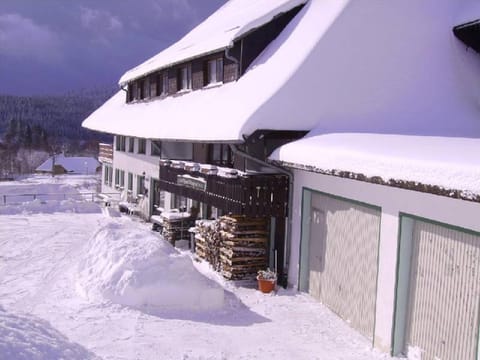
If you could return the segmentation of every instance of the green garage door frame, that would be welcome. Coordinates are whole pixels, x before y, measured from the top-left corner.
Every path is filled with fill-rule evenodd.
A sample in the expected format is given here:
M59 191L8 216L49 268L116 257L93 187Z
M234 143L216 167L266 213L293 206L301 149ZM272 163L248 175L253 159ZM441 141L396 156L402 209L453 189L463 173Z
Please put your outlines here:
M373 311L374 313L372 339L372 346L374 346L376 319L376 308L377 304L376 300L376 296L378 289L378 274L380 251L380 234L382 215L382 208L378 206L327 193L303 186L302 191L302 195L301 230L299 251L300 257L300 264L298 277L298 291L309 292L309 266L310 228L312 204L312 195L317 194L321 195L355 205L359 205L380 212L379 222L378 236L377 243L378 243L377 250L375 285L375 298Z
M473 236L480 237L480 233L472 230L405 213L399 213L399 235L397 256L396 275L395 304L392 337L392 355L395 356L401 355L405 350L409 315L410 299L410 283L412 266L414 227L416 222L428 224L464 234ZM480 360L480 298L477 305L477 328L476 351L476 359ZM476 274L480 277L480 274Z

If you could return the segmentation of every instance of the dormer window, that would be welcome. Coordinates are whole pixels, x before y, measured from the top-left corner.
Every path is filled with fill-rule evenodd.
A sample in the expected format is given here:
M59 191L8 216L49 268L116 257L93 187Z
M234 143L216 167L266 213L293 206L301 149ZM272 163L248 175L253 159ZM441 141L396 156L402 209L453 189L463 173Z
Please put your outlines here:
M143 80L143 84L142 99L149 98L150 96L150 80L148 77Z
M221 58L220 58L208 61L207 72L207 74L208 84L212 84L216 83L223 82L223 59Z
M179 69L179 90L187 90L191 89L191 83L192 85L191 78L191 68L190 64Z
M168 72L164 72L161 76L161 86L162 86L160 94L163 95L169 94L168 93L169 85L169 81ZM160 82L160 79L159 80Z
M141 79L137 84L137 92L136 99L139 100L143 99L144 82Z

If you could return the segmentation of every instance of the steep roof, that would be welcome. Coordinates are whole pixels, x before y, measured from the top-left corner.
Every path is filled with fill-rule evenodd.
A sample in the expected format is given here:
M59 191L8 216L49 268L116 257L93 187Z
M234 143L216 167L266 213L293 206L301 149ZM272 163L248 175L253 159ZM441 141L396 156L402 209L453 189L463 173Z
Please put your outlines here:
M257 129L308 130L316 128L317 133L352 132L391 133L409 135L480 137L480 56L472 51L465 51L465 45L453 36L452 27L480 16L477 0L393 0L388 2L365 0L310 0L284 30L252 64L237 82L159 100L126 105L121 91L83 122L83 126L95 130L117 134L151 138L196 141L239 141ZM239 5L244 0L234 0L228 3Z
M63 167L68 173L77 174L81 174L94 173L100 164L95 158L89 157L67 157L62 154L55 156L55 165L59 165ZM53 159L50 157L36 169L36 171L51 172L52 170L52 163Z
M267 23L280 13L289 11L295 7L306 2L308 0L257 0L253 1L237 0L231 0L177 42L138 66L126 72L118 82L122 85L132 80L168 66L206 54L218 51L233 46L233 41L241 37L254 29Z

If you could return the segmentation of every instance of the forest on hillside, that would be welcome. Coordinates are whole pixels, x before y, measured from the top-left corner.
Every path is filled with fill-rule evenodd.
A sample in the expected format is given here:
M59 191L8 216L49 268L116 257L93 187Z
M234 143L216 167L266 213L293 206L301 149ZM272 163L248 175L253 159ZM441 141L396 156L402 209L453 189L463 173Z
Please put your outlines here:
M0 178L15 174L30 173L51 154L62 152L71 155L96 156L98 149L98 142L112 142L111 136L91 131L81 127L82 121L114 94L115 88L108 89L85 91L66 94L62 96L22 96L0 95Z

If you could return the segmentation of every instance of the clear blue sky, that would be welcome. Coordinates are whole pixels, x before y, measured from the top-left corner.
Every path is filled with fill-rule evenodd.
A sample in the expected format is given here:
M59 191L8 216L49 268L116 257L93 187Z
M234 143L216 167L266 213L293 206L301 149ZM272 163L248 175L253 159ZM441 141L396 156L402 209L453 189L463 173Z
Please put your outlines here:
M0 0L0 94L26 95L43 94L58 94L97 86L104 87L115 84L125 71L149 58L178 39L222 5L227 0L14 0Z

